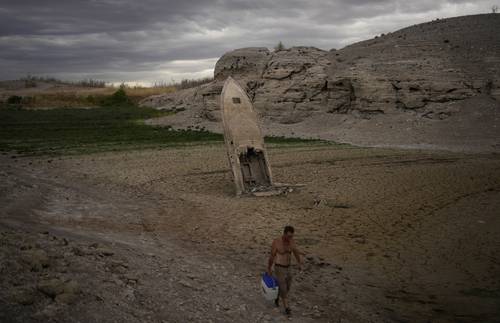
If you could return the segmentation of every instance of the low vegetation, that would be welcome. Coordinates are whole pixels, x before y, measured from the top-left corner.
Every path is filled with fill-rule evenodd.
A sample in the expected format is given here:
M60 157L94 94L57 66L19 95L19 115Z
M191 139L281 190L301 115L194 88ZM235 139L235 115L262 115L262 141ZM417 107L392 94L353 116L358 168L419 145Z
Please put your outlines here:
M38 83L48 83L60 85L70 85L82 87L98 88L102 88L106 87L106 83L101 80L90 79L92 78L75 81L64 81L54 77L46 76L37 76L27 75L19 80L24 81L26 88L30 88L37 87Z
M118 90L113 87L108 87L97 89L53 91L48 92L32 93L21 95L15 94L7 97L4 104L11 107L34 109L69 108L87 108L103 106L111 95ZM164 88L127 87L124 88L130 101L136 104L148 96L167 93L175 91L175 88L170 87Z
M64 154L87 153L103 151L159 147L201 142L222 141L222 136L202 130L174 130L164 127L154 127L143 124L144 119L162 116L165 112L149 108L139 108L127 94L125 87L121 87L114 93L98 99L94 102L102 107L89 109L75 108L62 108L43 110L37 110L23 109L19 104L23 104L23 98L10 99L8 105L0 110L0 151L15 151L22 154Z
M282 51L286 49L284 45L280 40L279 43L274 47L274 51L277 52Z
M23 84L22 89L13 90L15 89L4 88L4 92L0 94L0 104L6 104L11 107L18 107L33 109L68 108L85 108L98 107L103 105L110 106L105 102L117 89L117 87L107 84L103 81L98 80L88 79L77 81L65 81L52 77L32 76L28 76L12 82L17 82ZM126 91L129 99L132 103L137 104L143 99L150 96L174 92L178 90L190 88L211 82L214 78L208 77L199 79L184 79L179 82L155 82L153 86L149 87L138 85L132 86L124 84L120 85L117 90L122 89Z
M110 95L104 92L90 94L71 92L59 92L43 93L28 95L12 95L7 98L6 102L6 106L12 108L42 109L53 108L67 108L95 107L99 106L101 101Z
M209 83L214 80L213 79L212 77L204 77L206 78L194 79L184 79L179 82L174 83L170 84L175 87L175 88L179 90L181 89L185 89L194 87Z
M144 119L165 115L167 113L148 108L139 108L133 105L126 106L114 106L90 109L69 108L44 110L30 110L9 108L0 110L0 151L8 151L28 155L47 155L84 154L97 152L170 147L174 146L204 144L214 143L219 144L224 143L222 135L209 132L202 129L174 130L168 127L155 127L144 124ZM270 137L265 140L271 145L319 143L321 141L292 138Z
M269 137L265 137L265 141L267 144L276 145L280 146L290 144L296 146L294 145L301 144L305 144L309 145L313 143L320 144L329 144L334 142L330 142L318 139L313 139L295 138L291 137L275 136L267 136Z
M215 143L222 144L223 139L222 135L209 132L204 129L195 128L184 130L174 130L168 127L155 127L144 124L145 119L163 116L172 113L149 108L139 108L133 98L128 93L134 91L122 85L118 90L109 95L74 97L72 102L85 103L100 107L92 108L84 108L72 107L49 109L25 109L33 102L25 97L11 96L0 110L0 151L14 151L21 154L42 155L80 154L107 151L166 147L183 145ZM272 145L297 144L316 142L320 141L294 138L274 137L267 137L266 142ZM68 97L54 95L50 102L69 102Z
M0 151L15 151L22 154L38 155L43 154L57 155L62 154L79 154L106 151L162 147L173 146L181 144L217 141L222 142L221 136L201 130L174 130L163 127L154 127L146 125L141 121L147 118L157 117L166 114L156 110L129 105L89 109L60 109L42 110L0 109Z

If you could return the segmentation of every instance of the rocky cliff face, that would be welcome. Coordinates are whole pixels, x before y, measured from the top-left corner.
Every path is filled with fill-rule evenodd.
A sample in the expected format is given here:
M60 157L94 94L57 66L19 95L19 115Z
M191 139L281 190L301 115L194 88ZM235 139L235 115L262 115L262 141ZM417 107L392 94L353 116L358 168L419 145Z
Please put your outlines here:
M316 137L369 145L398 145L475 150L499 150L500 144L500 54L500 15L489 14L445 19L409 27L402 30L348 46L340 50L327 51L311 47L296 47L271 53L267 48L243 48L227 53L219 59L215 67L213 82L196 88L166 95L147 98L141 104L163 109L185 110L176 117L160 121L183 127L199 123L212 130L220 130L219 96L224 79L230 75L245 87L263 121L265 131L270 134Z

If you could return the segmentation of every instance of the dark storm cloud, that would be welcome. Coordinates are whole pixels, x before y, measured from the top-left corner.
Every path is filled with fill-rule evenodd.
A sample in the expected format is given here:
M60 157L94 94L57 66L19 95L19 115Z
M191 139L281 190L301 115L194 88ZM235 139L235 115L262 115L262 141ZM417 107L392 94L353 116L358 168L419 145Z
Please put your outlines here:
M56 75L65 78L98 77L107 81L144 81L165 80L204 76L210 73L217 58L225 52L238 47L259 46L271 47L281 40L288 46L297 45L310 45L326 49L335 48L385 32L391 31L414 23L427 21L440 17L487 12L491 4L487 1L437 0L404 1L400 0L260 0L252 1L206 0L200 1L178 0L163 1L157 0L138 1L98 0L81 1L73 0L18 1L4 0L0 4L0 67L2 79L15 78L28 74Z

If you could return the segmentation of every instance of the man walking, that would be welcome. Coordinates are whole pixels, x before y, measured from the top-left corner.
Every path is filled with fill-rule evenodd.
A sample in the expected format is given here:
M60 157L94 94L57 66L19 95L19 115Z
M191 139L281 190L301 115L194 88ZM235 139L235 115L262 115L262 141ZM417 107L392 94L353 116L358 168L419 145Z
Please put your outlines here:
M279 296L275 301L275 305L279 307L279 298L281 298L287 315L291 315L291 310L288 303L288 294L290 290L292 279L290 268L291 262L291 254L293 253L299 265L300 272L302 269L302 263L299 250L297 248L293 238L294 232L294 228L291 226L285 226L283 234L281 237L275 239L272 244L271 253L268 263L268 274L272 276L272 267L274 263L274 275L278 281L279 291Z

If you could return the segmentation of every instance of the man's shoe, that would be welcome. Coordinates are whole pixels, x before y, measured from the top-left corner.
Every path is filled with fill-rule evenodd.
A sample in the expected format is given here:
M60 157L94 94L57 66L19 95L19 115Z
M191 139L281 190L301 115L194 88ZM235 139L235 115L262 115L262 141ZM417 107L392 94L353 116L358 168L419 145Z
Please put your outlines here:
M290 308L286 308L285 311L286 315L291 315L291 309Z
M279 307L279 298L280 297L276 298L274 302L276 307Z

